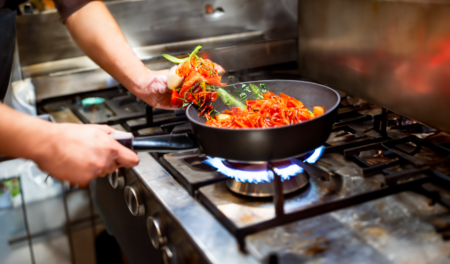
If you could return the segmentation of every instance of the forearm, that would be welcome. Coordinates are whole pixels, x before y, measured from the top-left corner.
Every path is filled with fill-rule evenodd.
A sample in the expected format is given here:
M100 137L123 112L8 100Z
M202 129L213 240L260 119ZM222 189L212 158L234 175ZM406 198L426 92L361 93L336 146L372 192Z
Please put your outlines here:
M78 45L85 53L88 56L102 68L133 93L140 97L146 92L142 90L149 78L149 71L141 61L137 57L126 40L118 25L104 4L99 1L94 1L89 3L72 15L66 21L66 25L72 36Z
M49 140L50 134L53 128L53 124L49 122L18 112L0 103L0 154L16 158L23 158L27 159L38 160L42 153L47 147L47 143Z
M107 126L96 125L56 124L20 113L0 103L0 154L15 158L23 158L32 160L37 163L40 169L47 172L55 178L84 186L91 180L99 176L103 176L114 171L120 167L129 168L138 165L139 159L134 152L120 144L108 134L118 132Z

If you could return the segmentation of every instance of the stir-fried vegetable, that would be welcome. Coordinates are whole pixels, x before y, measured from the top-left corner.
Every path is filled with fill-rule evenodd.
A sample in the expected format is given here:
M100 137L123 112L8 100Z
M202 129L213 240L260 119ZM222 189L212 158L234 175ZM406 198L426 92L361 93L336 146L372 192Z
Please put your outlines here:
M261 94L261 90L256 86L257 85L251 84L249 85L252 93L255 97L259 99L263 99L263 96Z
M324 114L325 110L322 106L315 106L312 113L301 102L294 98L282 93L278 96L271 92L268 92L265 84L259 84L259 87L253 84L242 84L242 91L236 91L236 97L230 94L225 90L217 86L222 86L219 70L221 67L209 60L198 57L196 54L203 47L197 46L195 50L187 58L181 59L165 54L162 55L170 61L180 65L171 70L171 74L176 74L172 80L174 85L171 100L172 104L176 106L185 108L190 104L195 104L199 110L199 115L203 115L207 120L206 124L218 127L235 128L260 128L275 127L299 123L309 120L320 115ZM221 114L213 108L211 102L216 100L220 97L224 104L232 106L232 110L226 110ZM247 100L243 103L250 92L256 100Z
M276 127L304 122L320 115L324 114L324 108L319 106L314 108L312 113L298 100L282 93L278 96L271 92L267 92L261 95L262 99L251 100L247 100L247 108L245 109L233 106L232 111L226 109L224 112L213 117L209 117L206 124L217 127L234 128L259 128Z
M223 89L221 88L217 88L217 91L220 97L226 106L227 105L231 105L242 109L246 109L247 106L239 100L234 97L227 92Z
M180 64L187 60L188 58L183 59L179 58L166 54L162 54L163 57L172 62L176 64Z
M176 74L183 81L180 87L175 87L172 92L171 102L174 106L181 107L186 107L191 103L195 104L199 107L202 114L207 113L212 114L208 111L212 110L211 101L215 101L217 98L217 93L214 88L214 86L221 86L226 83L221 83L221 77L218 72L221 67L207 59L203 59L195 54L203 47L198 45L193 52L187 58L181 59L163 53L163 57L172 62L179 64L172 74ZM221 95L222 97L226 95Z

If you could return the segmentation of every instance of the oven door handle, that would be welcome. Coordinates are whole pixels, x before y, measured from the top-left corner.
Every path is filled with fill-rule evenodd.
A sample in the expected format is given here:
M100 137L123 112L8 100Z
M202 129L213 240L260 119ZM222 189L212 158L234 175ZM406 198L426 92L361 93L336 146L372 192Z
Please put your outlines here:
M110 135L120 143L125 146L137 152L156 152L165 153L178 152L193 151L198 149L198 145L192 133L168 135L159 135L155 136L135 137L130 133L114 133Z

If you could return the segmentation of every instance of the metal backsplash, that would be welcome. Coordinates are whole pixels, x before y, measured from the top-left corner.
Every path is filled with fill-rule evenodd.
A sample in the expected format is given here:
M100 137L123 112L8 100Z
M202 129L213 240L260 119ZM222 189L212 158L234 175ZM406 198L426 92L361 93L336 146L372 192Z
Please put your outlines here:
M218 62L226 69L230 71L235 71L288 62L295 61L297 57L297 43L296 39L286 39L284 40L276 40L257 43L244 44L202 51L198 55L208 57L213 61ZM36 98L38 102L44 99L59 96L105 88L114 86L118 84L115 80L100 68L85 71L82 69L79 71L66 74L51 74L47 76L32 78L33 83L36 89ZM165 69L169 68L174 64L164 59L154 59L144 63L149 68L155 70Z
M389 1L354 0L300 0L298 21L299 25L299 62L301 73L308 77L367 100L376 103L393 111L450 133L450 49L450 1L395 0Z
M297 36L296 14L297 0L268 1L263 0L148 0L146 1L133 1L111 2L107 3L109 9L121 28L130 44L134 48L219 36L258 31L263 32L264 39L292 38ZM27 66L82 56L84 55L71 38L65 26L60 23L58 13L21 16L17 18L17 31L20 57L22 66ZM205 6L209 4L218 10L212 14L206 14Z

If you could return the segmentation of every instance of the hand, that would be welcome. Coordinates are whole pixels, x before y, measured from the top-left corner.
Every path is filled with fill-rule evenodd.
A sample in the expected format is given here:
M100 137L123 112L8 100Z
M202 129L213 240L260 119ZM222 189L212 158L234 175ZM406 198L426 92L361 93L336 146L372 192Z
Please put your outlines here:
M147 75L146 81L143 86L143 87L139 89L138 97L142 100L155 108L175 110L179 108L171 104L171 98L172 90L169 89L167 85L167 77L169 73L169 69L164 70L154 71L148 70ZM221 76L226 72L223 67L218 64L214 63L215 68Z
M129 168L135 166L139 163L139 158L133 151L123 146L108 135L117 131L107 126L99 125L53 124L53 128L48 139L48 143L43 144L43 148L40 152L40 156L34 159L40 168L59 180L64 180L68 181L72 184L77 184L81 187L87 186L89 182L97 177L101 177L113 172L120 167Z
M166 70L154 71L148 71L148 75L147 80L148 80L140 90L139 94L139 98L155 108L166 109L179 109L171 104L171 96L172 90L169 89L167 85L167 76L169 72L169 69Z

